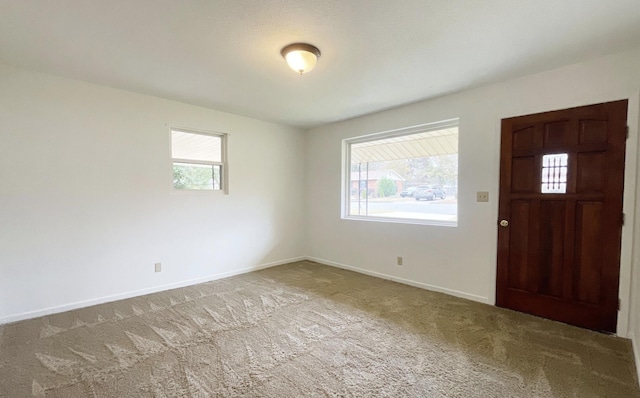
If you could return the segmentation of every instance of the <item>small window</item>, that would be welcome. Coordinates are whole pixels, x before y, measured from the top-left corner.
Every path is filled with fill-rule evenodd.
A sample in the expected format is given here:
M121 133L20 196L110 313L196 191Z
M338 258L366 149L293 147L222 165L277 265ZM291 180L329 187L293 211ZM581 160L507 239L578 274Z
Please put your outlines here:
M568 157L568 153L563 153L559 154L553 154L543 155L542 161L541 180L541 193L566 193L567 183Z
M374 221L446 225L457 226L458 154L458 119L436 123L349 139L343 141L345 157L342 216L347 219L358 219Z
M226 135L222 134L205 133L183 130L171 129L173 172L173 188L181 190L201 190L226 191Z

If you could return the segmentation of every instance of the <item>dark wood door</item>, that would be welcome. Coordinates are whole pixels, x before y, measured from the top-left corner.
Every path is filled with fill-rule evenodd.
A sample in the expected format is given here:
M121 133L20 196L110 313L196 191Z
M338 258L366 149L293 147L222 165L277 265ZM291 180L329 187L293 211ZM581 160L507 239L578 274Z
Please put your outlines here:
M497 306L508 308L591 329L615 333L617 321L624 165L626 137L627 100L619 101L506 119L502 120L497 279Z

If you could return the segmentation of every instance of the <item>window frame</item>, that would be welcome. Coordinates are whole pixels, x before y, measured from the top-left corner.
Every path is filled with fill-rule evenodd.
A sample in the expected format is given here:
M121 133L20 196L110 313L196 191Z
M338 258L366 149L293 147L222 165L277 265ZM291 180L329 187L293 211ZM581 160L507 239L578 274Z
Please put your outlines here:
M368 215L349 215L351 204L351 145L361 143L415 134L454 127L458 127L458 141L460 133L460 118L452 118L436 122L428 123L402 128L342 139L342 143L341 212L341 219L348 220L390 223L411 224L438 226L457 227L459 223L459 216L458 212L459 208L457 202L456 221L446 221L409 218L380 217ZM459 143L458 145L458 169L459 167ZM459 191L459 182L457 185Z
M176 193L181 192L221 192L225 195L229 195L228 170L228 157L227 153L228 143L228 134L224 133L183 127L172 125L169 129L171 169L171 182L172 192ZM221 142L220 152L221 162L199 160L179 158L173 158L173 144L172 140L174 131L183 133L207 136L220 138ZM220 166L220 189L179 189L174 186L173 177L173 168L176 163L213 166Z

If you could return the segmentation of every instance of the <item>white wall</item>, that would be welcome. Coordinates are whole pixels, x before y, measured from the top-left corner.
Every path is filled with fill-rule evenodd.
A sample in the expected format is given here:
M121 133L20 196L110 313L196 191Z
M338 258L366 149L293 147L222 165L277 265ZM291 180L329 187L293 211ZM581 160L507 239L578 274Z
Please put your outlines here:
M495 303L500 139L500 122L502 118L621 99L630 99L631 137L628 141L624 207L628 220L634 220L634 203L636 195L636 165L640 79L640 49L493 85L313 129L307 133L307 236L307 254L318 261L385 276L418 285L491 304ZM459 166L459 224L458 228L344 220L340 219L341 161L341 139L447 119L460 117ZM633 236L633 221L623 228L623 241L620 292L623 308L619 315L618 335L628 335ZM476 203L476 191L490 191L490 203ZM404 266L396 266L396 256L404 256Z
M188 281L210 279L303 256L303 168L304 136L300 130L157 98L61 78L0 66L0 323L21 319L182 284ZM230 194L226 196L218 192L173 192L172 186L169 125L229 133ZM163 272L154 273L154 262L162 262Z

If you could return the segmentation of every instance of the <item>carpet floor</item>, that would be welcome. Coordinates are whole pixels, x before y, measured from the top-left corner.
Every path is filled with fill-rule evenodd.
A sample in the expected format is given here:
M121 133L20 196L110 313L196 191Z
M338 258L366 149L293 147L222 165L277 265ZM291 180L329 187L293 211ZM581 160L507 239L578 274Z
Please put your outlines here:
M309 262L298 262L221 280L0 326L0 397L410 397L640 397L630 341L523 314Z

